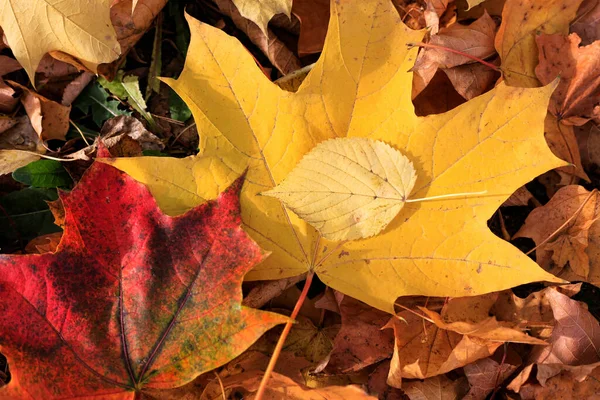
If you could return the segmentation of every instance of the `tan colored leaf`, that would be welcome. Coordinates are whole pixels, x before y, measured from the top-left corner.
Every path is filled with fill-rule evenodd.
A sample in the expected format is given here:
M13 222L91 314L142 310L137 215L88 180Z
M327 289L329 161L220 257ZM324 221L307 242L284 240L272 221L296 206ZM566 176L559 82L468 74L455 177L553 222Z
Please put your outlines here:
M549 108L550 112L562 122L570 124L582 125L591 119L600 115L597 108L600 104L600 40L584 47L579 47L581 40L577 34L573 33L568 36L558 35L540 35L536 39L539 50L539 63L535 70L536 75L543 84L547 84L560 75L560 81L552 96Z
M326 239L334 241L359 239L375 235L385 228L403 207L416 181L416 175L412 162L398 151L383 142L362 138L345 138L328 140L319 144L307 154L278 186L261 194L278 198L303 219L315 227Z
M569 24L574 18L581 0L507 0L502 13L502 22L495 39L495 46L502 60L502 69L505 80L510 86L531 87L540 86L535 74L535 68L538 63L538 54L536 50L535 38L539 33L554 34L567 34Z
M411 400L451 400L462 399L464 394L464 388L466 384L464 377L454 380L450 379L444 375L433 376L422 381L413 381L404 383L402 389Z
M474 63L472 64L465 64L447 69L443 69L443 71L448 77L459 94L467 100L471 99L482 94L491 88L499 77L499 73L485 65L478 63Z
M0 150L0 175L8 174L19 168L39 159L41 158L32 153L19 150Z
M292 8L292 0L233 0L234 3L243 17L253 21L267 36L267 27L269 22L274 15L281 13L290 17Z
M471 386L469 392L461 400L478 400L487 398L487 395L493 391L507 379L518 367L521 363L521 359L515 351L508 348L508 350L500 349L496 352L495 356L479 360L473 363L466 365L463 369ZM504 351L508 352L504 358ZM496 360L501 358L502 362Z
M19 102L19 96L15 90L10 86L6 84L0 76L0 113L4 113L7 114L11 113Z
M110 21L109 0L30 0L26 1L12 0L0 0L0 22L9 45L15 56L27 72L32 82L34 82L34 74L40 61L45 54L51 51L62 51L79 59L95 72L98 64L112 61L120 55L120 48L113 28Z
M69 115L71 110L71 106L66 106L48 99L42 96L36 92L20 85L16 85L23 91L21 101L31 121L32 126L42 140L58 139L64 140L69 127Z
M545 206L537 208L530 213L521 229L515 234L514 238L531 237L538 246L536 250L536 259L540 266L554 272L559 276L566 276L562 271L568 262L572 271L583 279L587 278L590 270L589 259L585 251L588 246L589 231L592 224L598 217L598 193L593 193L581 211L577 211L590 194L585 188L575 185L560 188ZM555 235L555 231L568 221L572 217L572 221Z
M54 252L58 246L62 237L62 232L56 232L49 234L43 235L33 239L27 244L25 248L25 252L29 254L41 254L49 252Z
M532 198L533 200L533 196L525 186L522 186L507 199L502 205L508 207L513 206L527 206Z

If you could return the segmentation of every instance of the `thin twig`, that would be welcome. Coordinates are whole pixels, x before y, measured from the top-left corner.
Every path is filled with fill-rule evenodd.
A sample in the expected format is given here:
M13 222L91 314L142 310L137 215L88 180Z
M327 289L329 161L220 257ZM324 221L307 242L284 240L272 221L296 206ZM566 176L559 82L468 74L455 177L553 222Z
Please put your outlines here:
M398 303L394 303L395 305L400 307L407 311L408 311L417 316L429 322L434 324L434 321L431 319L409 308Z
M217 379L220 386L223 400L227 400L226 394L225 393L225 389L222 381L219 375L216 371L213 371L213 372Z
M88 147L90 144L81 130L70 118L69 121L75 128L79 133L82 138Z
M418 42L416 43L410 43L406 44L410 47L414 47L415 46L419 47L436 49L446 51L463 56L469 58L486 66L496 71L501 72L500 68L497 66L482 59L464 52L443 46L427 43Z
M262 400L263 396L264 396L268 381L273 371L287 337L308 293L314 275L314 271L310 271L307 276L303 289L298 299L291 315L283 330L274 350L264 375L263 376L255 396L255 400Z
M578 216L584 207L592 196L592 195L597 193L597 189L593 189L588 195L583 202L575 212L559 227L550 235L540 243L536 245L536 246L525 254L528 255L530 254L541 246L545 244L552 239L563 229Z

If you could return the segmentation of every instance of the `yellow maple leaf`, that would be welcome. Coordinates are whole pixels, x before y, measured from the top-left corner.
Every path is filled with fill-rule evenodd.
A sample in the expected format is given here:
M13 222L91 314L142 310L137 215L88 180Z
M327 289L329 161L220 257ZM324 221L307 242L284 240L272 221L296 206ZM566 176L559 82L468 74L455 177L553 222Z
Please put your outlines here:
M417 52L406 44L421 41L424 32L412 31L403 24L390 1L332 1L330 24L323 54L295 94L280 89L263 75L250 55L237 40L219 30L188 17L192 38L185 68L178 80L166 80L191 108L201 135L200 156L181 159L144 157L109 161L149 187L162 209L171 214L180 214L194 205L214 197L248 167L247 181L241 195L244 228L271 256L247 275L247 279L278 279L314 270L325 284L380 309L392 312L395 299L402 295L455 296L476 295L539 280L557 281L521 252L493 234L485 223L513 191L544 171L566 164L552 154L543 137L544 118L552 87L533 89L513 88L500 84L493 90L445 114L416 117L411 100L411 69ZM488 191L484 196L407 204L381 234L368 239L345 242L327 242L309 225L274 198L256 195L281 183L302 157L320 142L338 137L364 137L385 142L405 154L417 170L417 180L411 196L418 198L454 193Z
M0 23L12 51L33 82L35 71L40 61L45 54L52 51L60 51L76 57L89 68L95 71L98 64L111 62L120 55L120 47L110 17L110 0L0 0Z

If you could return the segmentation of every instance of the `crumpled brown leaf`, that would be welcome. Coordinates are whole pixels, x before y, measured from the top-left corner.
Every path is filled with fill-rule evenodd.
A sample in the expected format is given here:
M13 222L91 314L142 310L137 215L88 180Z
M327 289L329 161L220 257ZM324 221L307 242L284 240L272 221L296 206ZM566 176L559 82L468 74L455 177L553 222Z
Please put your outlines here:
M493 391L507 379L520 365L522 361L518 354L508 346L497 350L493 357L482 359L470 364L466 365L463 369L471 387L468 393L463 398L463 400L482 400L486 399L487 395Z
M572 277L569 272L573 273L581 279L587 279L590 275L590 266L589 257L586 251L589 244L590 228L599 216L598 210L599 206L597 192L591 193L581 186L571 185L560 188L547 204L532 211L519 231L512 238L527 237L532 238L538 246L536 250L536 258L539 265L550 272L560 277L567 278ZM549 240L546 240L568 221L572 217L571 221ZM580 211L578 210L587 199L587 201ZM567 262L570 268L565 270ZM596 281L592 279L591 283Z
M300 62L297 58L271 30L267 28L268 38L263 32L256 23L241 16L240 12L231 0L214 0L222 13L232 18L233 22L241 31L245 33L248 37L267 57L272 64L284 75L301 68Z
M600 355L597 351L600 347L600 324L587 309L584 303L570 299L568 295L561 293L554 288L548 288L545 295L552 309L556 324L551 337L549 346L534 348L528 360L528 366L511 383L508 387L513 390L518 392L531 373L533 364L537 365L537 372L536 377L542 386L552 377L566 370L570 372L574 379L582 382L600 363Z
M586 46L599 39L600 39L600 24L597 22L600 21L600 0L584 0L581 4L577 12L577 14L570 28L570 31L578 34L582 41L581 45Z
M577 183L577 178L583 179L589 182L590 180L583 168L579 148L573 127L558 121L556 117L549 113L546 117L544 125L544 132L546 140L550 148L557 157L569 162L573 166L562 167L555 170L562 176L561 184L566 185Z
M449 400L462 399L468 386L464 377L452 380L445 375L433 376L422 381L413 381L407 382L403 385L402 389L411 400Z
M453 49L483 59L487 58L495 54L494 41L496 26L494 22L488 14L484 12L483 16L468 26L457 24L444 28L436 35L432 35L429 45ZM413 79L413 98L427 86L439 68L447 69L461 65L475 63L471 58L439 48L424 48L420 53L412 70L418 75L419 79ZM459 80L457 74L465 74L470 71L466 70L457 70L450 74L455 80Z
M337 302L342 320L341 329L334 339L333 348L326 361L317 368L318 371L324 371L334 373L345 373L359 370L387 358L391 357L394 345L394 337L391 331L382 329L389 319L389 314L376 309L348 296L337 296Z
M579 47L582 39L575 33L568 36L543 34L536 37L536 41L539 49L539 63L535 69L535 73L542 84L548 84L560 75L560 80L551 98L549 111L565 124L582 125L593 118L600 118L600 40L587 46Z

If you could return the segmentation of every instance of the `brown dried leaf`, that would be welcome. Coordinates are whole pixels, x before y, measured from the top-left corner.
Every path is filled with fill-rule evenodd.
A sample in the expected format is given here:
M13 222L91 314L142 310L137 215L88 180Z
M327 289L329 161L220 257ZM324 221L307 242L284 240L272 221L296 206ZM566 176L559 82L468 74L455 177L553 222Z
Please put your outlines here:
M523 386L519 392L522 400L554 400L558 399L563 400L580 400L585 399L596 400L600 398L600 368L596 368L591 375L581 382L577 381L570 372L564 371L546 381L544 386L536 384L527 384Z
M0 55L0 77L1 77L9 73L22 69L22 67L20 63L16 60L14 58L3 55Z
M533 239L535 243L539 245L536 250L536 258L539 265L560 277L567 276L562 272L568 261L572 271L582 279L588 277L590 270L590 265L588 257L585 251L588 246L589 231L592 224L598 217L598 193L593 194L583 208L571 222L548 241L542 244L550 236L570 218L574 216L578 209L590 194L585 188L577 185L571 185L560 188L547 204L532 211L527 218L525 223L513 238L526 237Z
M391 357L394 346L394 336L390 330L381 330L388 322L390 315L365 304L348 296L344 296L338 304L342 320L342 326L334 340L332 352L329 357L324 370L328 372L345 373L359 370L387 358ZM323 370L324 364L318 369Z
M535 38L539 49L539 63L535 70L538 79L544 84L548 84L560 75L560 80L557 87L552 96L549 108L550 112L562 122L569 124L582 125L591 119L600 116L600 40L584 47L579 47L581 40L577 34L573 33L568 36L542 34Z
M324 42L328 27L330 11L329 0L293 0L292 13L299 19L301 26L298 42L298 54L300 57L311 54L322 52Z
M54 233L43 235L33 239L27 244L25 248L25 252L29 254L41 254L55 251L62 237L62 231Z
M438 34L431 37L430 44L460 51L470 55L483 59L487 58L495 54L494 41L496 26L494 22L488 14L485 12L483 16L468 26L457 24L451 26L443 29ZM475 63L472 59L443 49L433 48L426 48L421 51L413 68L413 71L420 76L424 83L423 88L428 85L435 74L438 68L451 68L461 65ZM413 96L420 93L413 90Z
M15 90L11 87L6 84L0 77L0 113L8 114L12 112L18 103L19 101L19 96Z
M462 400L483 400L516 370L522 361L518 354L508 347L506 357L504 349L499 349L493 357L479 360L471 364L466 365L463 369L471 387L469 391Z
M515 192L504 202L502 206L508 207L513 206L528 206L531 199L533 199L533 196L525 186L522 186Z
M462 377L453 381L444 375L439 375L420 381L412 381L404 383L402 389L411 400L449 400L462 399L468 386L464 377Z
M482 94L493 87L495 83L500 76L499 72L495 71L487 66L479 63L461 65L443 70L446 74L454 87L459 94L467 100L471 99Z
M546 117L544 127L545 138L552 152L558 157L568 162L574 166L571 166L558 168L557 171L583 179L589 182L590 180L583 168L579 148L573 127L558 121L555 116L549 113ZM568 185L576 182L574 182L567 182Z
M245 33L248 37L267 57L276 68L284 75L286 75L296 70L302 68L300 62L296 57L274 33L269 29L267 29L268 36L266 36L256 23L241 16L239 11L232 0L214 0L222 13L232 18L233 22L241 31Z
M570 28L571 32L577 33L582 40L581 44L585 46L590 44L599 39L600 39L600 0L584 0L578 10L575 18Z

